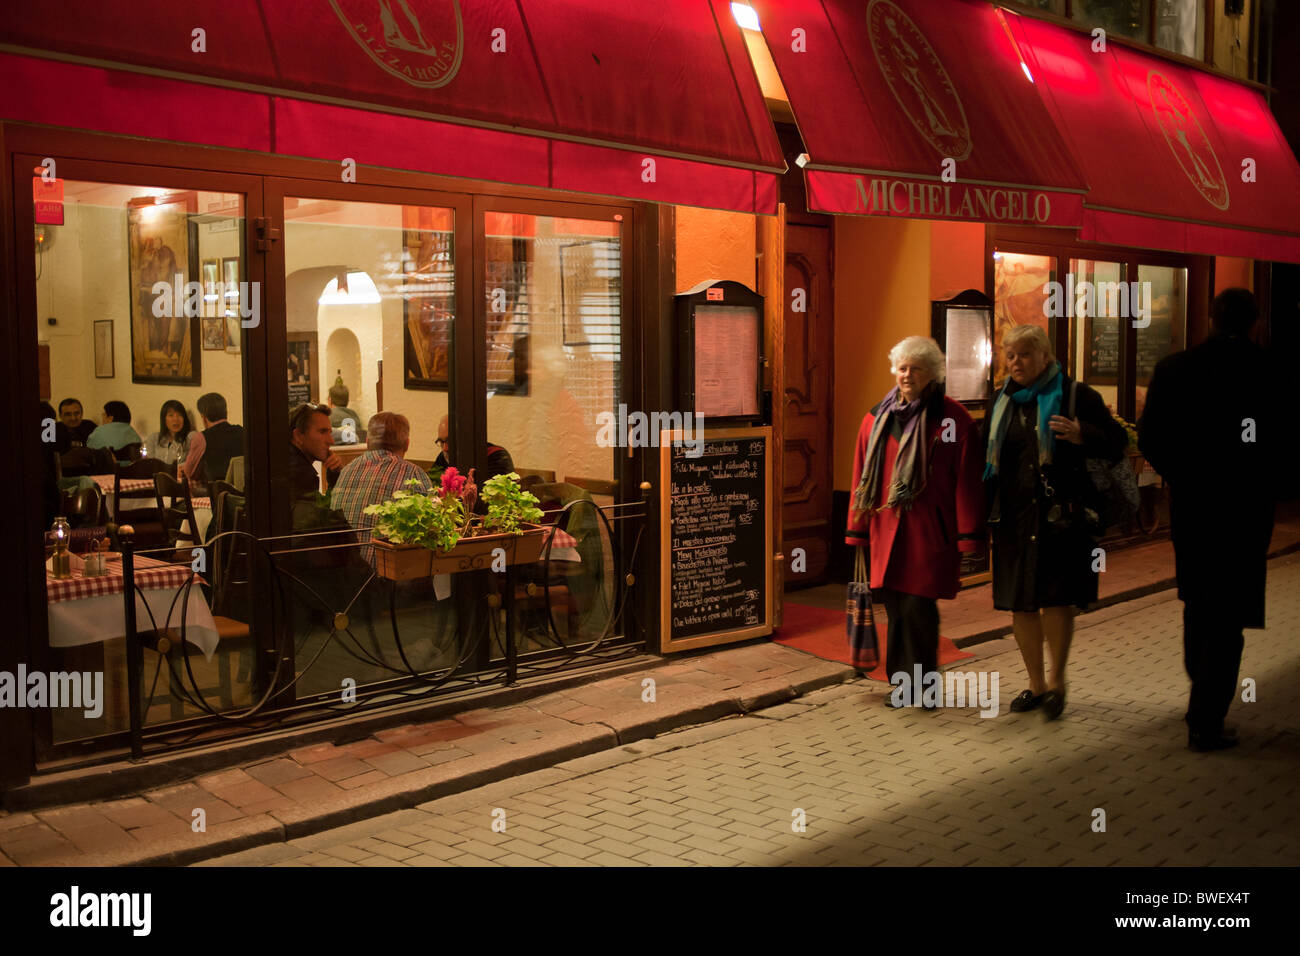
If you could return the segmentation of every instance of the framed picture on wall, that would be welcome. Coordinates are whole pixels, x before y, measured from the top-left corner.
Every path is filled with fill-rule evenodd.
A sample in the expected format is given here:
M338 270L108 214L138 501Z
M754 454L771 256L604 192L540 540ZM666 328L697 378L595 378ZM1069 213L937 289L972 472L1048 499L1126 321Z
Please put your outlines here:
M292 408L305 402L319 402L319 387L317 369L317 332L297 332L287 335L287 383L289 408Z
M448 387L455 313L454 276L454 232L431 229L408 228L403 231L405 249L403 287L404 384L408 388L446 391ZM418 207L404 207L404 220L432 226L434 210Z
M113 378L115 374L114 359L113 320L96 320L93 324L93 331L95 374L95 378Z
M620 331L620 291L618 283L620 272L619 246L611 240L597 239L568 244L559 248L560 283L563 345L571 347L618 344Z
M221 313L225 320L225 349L228 353L239 354L241 346L241 321L239 292L240 272L240 257L228 257L221 260L221 291L222 309Z
M203 260L201 268L201 282L203 297L202 316L207 317L218 317L222 316L222 310L218 288L220 280L220 261L216 258Z
M197 385L201 383L199 313L186 315L185 284L198 276L198 229L191 216L197 211L197 196L193 191L157 196L136 197L128 202L128 282L130 301L132 382L147 384Z
M224 350L226 346L226 321L224 317L214 317L210 318L204 317L202 321L201 328L203 350Z

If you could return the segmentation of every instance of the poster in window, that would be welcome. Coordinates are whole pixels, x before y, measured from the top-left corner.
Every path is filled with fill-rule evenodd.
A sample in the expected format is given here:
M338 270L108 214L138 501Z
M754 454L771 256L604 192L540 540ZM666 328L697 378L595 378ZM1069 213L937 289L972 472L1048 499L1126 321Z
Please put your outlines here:
M132 382L146 384L197 385L201 382L198 308L187 308L185 285L198 277L197 225L190 218L196 212L197 196L192 191L152 197L139 197L128 202L127 226Z

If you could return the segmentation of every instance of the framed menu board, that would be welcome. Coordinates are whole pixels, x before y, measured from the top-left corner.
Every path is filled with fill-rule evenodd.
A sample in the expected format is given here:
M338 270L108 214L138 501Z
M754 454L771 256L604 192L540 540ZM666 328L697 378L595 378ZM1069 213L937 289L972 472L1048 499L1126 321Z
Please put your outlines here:
M764 331L763 324L763 297L737 282L712 280L701 283L676 297L678 349L678 410L703 416L706 423L740 425L763 421L762 376Z
M773 531L771 521L771 426L717 429L705 433L701 446L681 446L682 431L660 433L661 599L660 652L664 653L770 635L772 631L773 579Z
M967 290L952 298L931 303L931 334L945 355L947 364L945 386L947 396L960 403L974 414L978 411L981 415L991 392L993 302L979 290Z

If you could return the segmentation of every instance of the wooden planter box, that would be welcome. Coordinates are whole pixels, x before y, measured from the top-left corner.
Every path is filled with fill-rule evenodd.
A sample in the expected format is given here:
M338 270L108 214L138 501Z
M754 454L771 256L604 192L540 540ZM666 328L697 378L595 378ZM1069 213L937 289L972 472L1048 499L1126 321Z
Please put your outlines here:
M524 564L537 561L540 557L549 528L529 523L521 523L521 534L498 533L461 538L451 551L432 551L422 546L411 544L395 545L378 538L372 538L376 570L379 576L397 581L425 578L438 574L488 569L492 566L494 549L504 548L506 564Z

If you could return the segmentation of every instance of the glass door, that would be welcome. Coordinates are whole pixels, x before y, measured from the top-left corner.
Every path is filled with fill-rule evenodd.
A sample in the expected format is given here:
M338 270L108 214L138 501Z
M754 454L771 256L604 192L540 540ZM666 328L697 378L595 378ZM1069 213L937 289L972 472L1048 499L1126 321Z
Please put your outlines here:
M29 560L46 563L47 634L30 648L33 667L63 682L89 681L89 685L52 700L38 736L38 757L58 756L84 740L122 734L128 727L128 676L121 553L125 526L133 528L137 626L145 645L139 704L145 728L248 707L265 681L254 635L257 600L236 561L214 541L223 531L256 527L260 503L245 493L246 466L259 437L256 389L265 350L256 330L261 318L261 276L245 255L247 209L260 207L260 179L60 159L54 200L31 208L36 233L32 284L19 287L20 310L35 327L34 365L40 368L42 500L30 503L50 532ZM18 156L16 184L41 186L39 158Z

